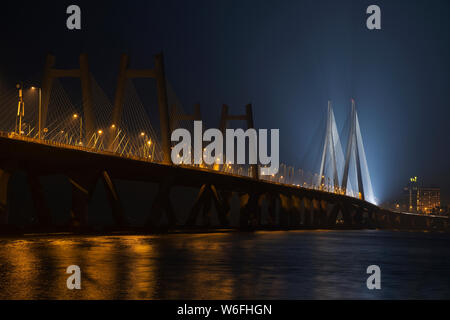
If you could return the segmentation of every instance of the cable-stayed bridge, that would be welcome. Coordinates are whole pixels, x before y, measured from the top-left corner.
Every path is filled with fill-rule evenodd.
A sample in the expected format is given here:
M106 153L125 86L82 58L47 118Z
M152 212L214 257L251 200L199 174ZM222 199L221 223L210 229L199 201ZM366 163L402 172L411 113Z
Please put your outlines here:
M83 54L79 60L79 69L57 69L54 56L47 56L41 89L23 84L0 96L0 221L5 226L9 225L8 187L11 176L18 171L26 172L33 201L38 225L46 228L52 226L52 218L40 177L49 175L64 174L72 185L71 226L77 228L87 226L88 205L97 181L103 181L114 220L118 227L126 227L127 219L115 183L116 179L153 182L158 184L158 192L148 211L148 228L158 229L161 225L162 215L166 215L169 227L194 226L201 224L209 226L211 213L216 212L220 226L229 226L232 197L239 197L239 228L279 227L288 228L311 227L334 227L339 224L358 227L367 226L386 228L448 229L447 218L392 212L376 207L355 103L352 99L348 137L344 150L337 128L331 102L328 107L326 130L319 171L314 173L282 164L278 173L271 176L260 176L258 165L215 164L186 165L176 166L171 163L170 131L180 127L192 130L193 121L202 119L200 104L196 105L192 114L186 113L166 78L162 53L155 56L153 69L131 69L126 54L121 58L115 95L113 104L89 71L88 56ZM139 78L152 78L156 83L154 89L157 99L158 119L151 119L132 81ZM199 192L188 212L187 218L182 221L173 207L171 193L177 185L198 188ZM247 104L243 115L230 115L228 105L223 105L219 125L223 132L231 121L244 121L247 128L254 128L252 106ZM73 104L63 85L64 78L80 79L82 99L78 104Z

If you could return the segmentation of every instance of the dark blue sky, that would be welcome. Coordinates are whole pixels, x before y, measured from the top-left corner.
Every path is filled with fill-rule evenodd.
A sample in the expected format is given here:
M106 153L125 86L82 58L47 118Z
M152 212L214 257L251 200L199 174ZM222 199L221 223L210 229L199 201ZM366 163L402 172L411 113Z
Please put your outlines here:
M45 1L4 5L0 9L0 33L1 37L0 86L9 87L23 79L39 79L46 53L56 54L58 67L75 67L79 53L88 52L92 73L112 98L114 92L120 53L129 53L134 67L152 67L152 55L164 49L168 77L182 103L189 111L196 102L202 103L202 111L211 126L218 122L221 104L227 103L236 114L242 111L246 103L253 102L256 126L262 128L280 128L281 160L299 167L311 165L302 162L312 140L317 145L321 143L318 128L324 119L328 101L332 99L339 127L343 126L350 107L351 97L356 99L368 163L376 196L383 200L399 191L411 176L417 176L427 185L442 186L444 199L450 196L449 144L449 92L450 23L447 18L450 7L450 1L365 1L361 0L345 1L281 1L230 1L135 1ZM71 4L79 4L82 10L82 31L68 31L65 26L65 8ZM382 31L369 31L366 27L366 8L372 4L380 5L382 12Z

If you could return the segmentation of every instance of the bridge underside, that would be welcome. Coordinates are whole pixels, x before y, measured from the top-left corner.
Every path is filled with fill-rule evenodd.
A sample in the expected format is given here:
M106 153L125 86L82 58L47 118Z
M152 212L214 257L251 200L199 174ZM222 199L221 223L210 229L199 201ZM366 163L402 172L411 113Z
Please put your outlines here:
M8 223L8 186L11 176L18 171L25 172L32 196L37 225L44 228L52 228L52 218L40 180L41 176L56 175L64 175L71 184L72 201L70 226L75 230L87 228L88 208L95 186L100 179L103 183L116 227L127 227L127 219L114 180L125 180L149 182L158 184L157 195L148 210L146 227L150 230L159 230L162 226L164 214L169 228L177 228L182 226L211 227L211 215L215 211L220 226L230 226L231 201L233 197L239 197L239 222L236 226L244 229L271 228L331 228L341 225L352 227L372 227L396 229L431 229L448 230L447 219L432 219L428 217L395 213L383 210L372 204L355 198L332 193L269 182L200 169L167 165L120 157L114 154L90 152L82 148L63 148L59 146L0 137L0 223L6 230ZM170 197L175 187L187 187L199 189L198 194L190 208L182 215L176 211Z

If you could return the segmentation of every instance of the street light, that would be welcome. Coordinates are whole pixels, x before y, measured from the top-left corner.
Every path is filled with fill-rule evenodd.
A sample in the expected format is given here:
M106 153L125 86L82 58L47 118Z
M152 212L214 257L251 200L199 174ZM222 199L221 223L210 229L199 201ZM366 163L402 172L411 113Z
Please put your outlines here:
M17 110L16 127L15 126L16 133L18 132L19 135L23 134L22 133L22 120L24 116L24 110L23 91L23 87L22 83L15 85L19 92L18 111Z
M155 145L150 137L149 138L145 132L141 132L140 135L144 140L144 144L142 148L143 152L145 158L149 157L150 158L153 160L155 148ZM150 154L150 149L153 145L151 157Z
M72 119L78 119L79 117L80 121L80 126L79 137L80 137L79 141L79 145L82 145L82 117L75 113L75 115L74 113L72 117L74 118Z
M42 99L42 95L41 91L42 91L40 87L33 87L35 86L31 87L31 90L38 90L39 94L39 98L38 115L38 138L40 141L41 137L41 115Z

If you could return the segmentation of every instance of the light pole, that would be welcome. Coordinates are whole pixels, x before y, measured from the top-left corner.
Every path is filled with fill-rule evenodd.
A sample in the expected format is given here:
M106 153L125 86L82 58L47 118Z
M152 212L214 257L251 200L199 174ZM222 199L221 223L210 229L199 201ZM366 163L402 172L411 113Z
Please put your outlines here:
M73 114L73 118L75 119L80 118L80 124L79 137L80 141L79 139L79 145L82 145L82 117L77 114Z
M17 132L20 136L22 133L22 120L24 116L24 110L23 91L23 85L20 83L16 85L17 90L18 88L19 94L18 109L17 113L16 124L16 134Z
M141 132L140 136L143 138L144 138L144 143L143 150L144 156L145 158L150 157L150 149L152 146L153 144L153 148L152 152L151 157L152 161L153 159L155 147L155 145L152 141L151 138L149 138L145 132Z
M41 137L41 115L42 99L42 95L41 88L39 87L31 87L32 90L36 90L37 88L39 95L38 113L38 138L40 141Z

